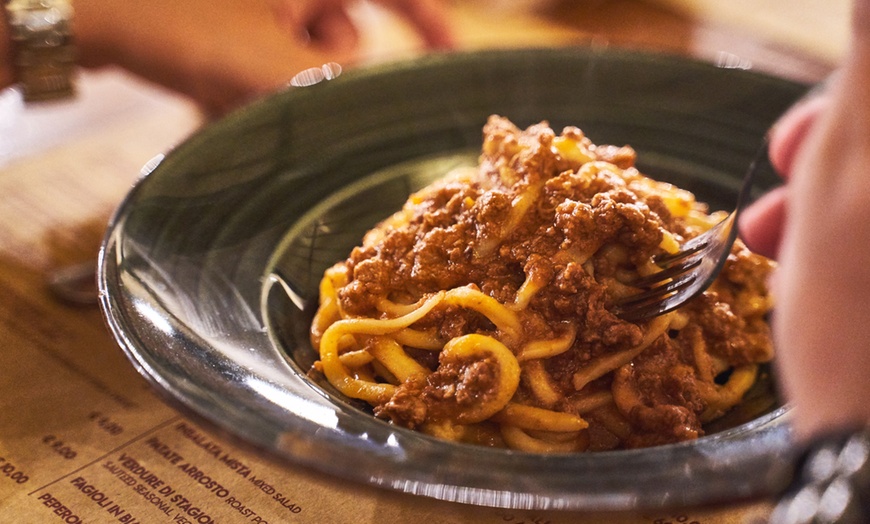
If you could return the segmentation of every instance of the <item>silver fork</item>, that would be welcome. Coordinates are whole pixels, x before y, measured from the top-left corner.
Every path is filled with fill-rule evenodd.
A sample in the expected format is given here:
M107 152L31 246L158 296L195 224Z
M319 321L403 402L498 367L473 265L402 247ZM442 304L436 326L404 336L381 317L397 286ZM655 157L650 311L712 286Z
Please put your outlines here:
M634 322L641 321L672 311L708 288L716 278L725 264L738 233L737 219L749 200L754 179L768 153L768 141L766 136L746 172L739 192L734 210L723 220L707 231L685 243L677 253L656 257L655 262L663 270L636 280L629 285L643 289L640 293L623 298L616 302L613 312L622 319Z

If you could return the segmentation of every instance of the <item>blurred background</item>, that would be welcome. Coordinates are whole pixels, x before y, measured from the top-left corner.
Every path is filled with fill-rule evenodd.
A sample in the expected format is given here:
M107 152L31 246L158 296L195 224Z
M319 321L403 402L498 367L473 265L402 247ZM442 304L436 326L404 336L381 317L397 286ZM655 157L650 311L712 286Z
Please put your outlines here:
M461 48L585 45L628 47L691 56L730 67L754 68L809 83L824 77L842 55L848 42L850 0L582 0L449 0L452 18ZM84 71L80 78L78 98L73 102L25 108L14 91L0 94L0 166L36 152L63 144L73 130L77 134L112 132L112 124L140 118L146 127L150 116L158 113L175 121L170 132L154 145L159 150L177 141L199 125L203 118L195 106L179 95L146 83L118 69ZM377 5L361 0L352 13L360 28L367 62L407 58L420 52L420 43L404 22Z

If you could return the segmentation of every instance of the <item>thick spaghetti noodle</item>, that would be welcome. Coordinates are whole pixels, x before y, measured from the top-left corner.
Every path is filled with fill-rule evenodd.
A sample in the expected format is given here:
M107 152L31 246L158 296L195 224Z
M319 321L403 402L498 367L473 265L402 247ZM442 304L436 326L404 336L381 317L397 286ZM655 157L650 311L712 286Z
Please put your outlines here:
M652 257L677 250L680 243L711 227L723 216L711 214L690 193L643 176L634 167L635 153L630 147L596 146L573 126L558 135L544 122L522 131L504 118L493 116L485 126L480 166L458 171L411 196L403 209L371 230L349 258L327 270L321 283L319 308L312 325L311 338L321 357L314 368L344 395L370 403L378 417L443 438L541 452L563 452L648 446L691 439L703 434L703 426L735 406L755 381L759 364L773 358L766 316L772 304L764 284L773 264L737 243L719 279L708 291L678 310L637 325L619 319L611 311L615 299L637 292L631 281L658 270Z

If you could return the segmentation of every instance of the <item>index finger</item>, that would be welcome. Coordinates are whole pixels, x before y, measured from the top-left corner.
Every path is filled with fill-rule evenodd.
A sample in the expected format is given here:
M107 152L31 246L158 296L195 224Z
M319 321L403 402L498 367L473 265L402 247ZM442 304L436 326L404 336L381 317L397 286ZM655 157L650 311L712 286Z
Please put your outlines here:
M820 114L824 113L829 104L829 98L824 94L818 94L801 101L791 108L774 126L771 131L769 149L770 160L777 172L784 178L789 179L795 158L799 153L809 133Z

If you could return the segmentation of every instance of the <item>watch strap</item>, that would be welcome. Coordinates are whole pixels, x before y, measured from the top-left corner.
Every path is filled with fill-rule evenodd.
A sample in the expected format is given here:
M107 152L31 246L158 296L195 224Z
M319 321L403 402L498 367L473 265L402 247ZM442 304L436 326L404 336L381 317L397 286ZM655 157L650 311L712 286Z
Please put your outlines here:
M850 431L834 432L820 437L809 443L800 455L793 484L773 511L770 524L867 524L870 520L870 428L858 428Z

